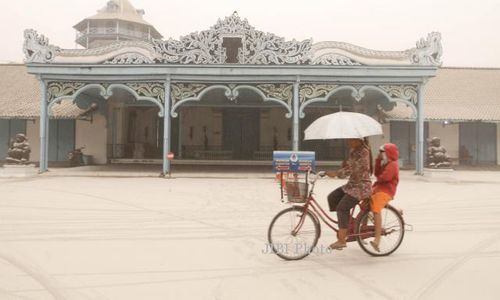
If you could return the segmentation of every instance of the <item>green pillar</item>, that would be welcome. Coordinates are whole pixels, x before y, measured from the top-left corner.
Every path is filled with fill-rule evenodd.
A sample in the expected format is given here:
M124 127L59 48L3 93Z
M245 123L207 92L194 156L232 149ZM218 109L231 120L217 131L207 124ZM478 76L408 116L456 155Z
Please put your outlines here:
M47 83L40 79L40 83L41 90L40 107L40 120L39 118L40 126L40 149L39 168L39 172L42 173L46 172L48 169L48 112L47 89Z
M293 124L292 149L294 151L299 151L299 97L299 79L298 76L296 81L293 85Z
M170 151L171 126L170 111L170 104L171 84L171 80L170 76L168 76L164 86L165 86L164 113L164 129L163 136L164 134L163 143L163 166L162 175L165 176L170 173L170 162L167 157L167 156Z
M417 175L424 175L424 155L425 151L424 146L424 109L423 104L424 106L423 100L422 85L419 85L417 89L417 117L415 126L416 130L416 171Z

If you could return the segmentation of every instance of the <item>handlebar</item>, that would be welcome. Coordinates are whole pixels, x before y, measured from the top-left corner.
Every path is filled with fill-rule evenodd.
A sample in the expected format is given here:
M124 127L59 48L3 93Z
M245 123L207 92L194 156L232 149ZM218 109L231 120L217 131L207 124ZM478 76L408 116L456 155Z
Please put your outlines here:
M326 176L326 171L320 171L317 173L315 172L310 170L309 172L308 170L308 175L315 175L314 177L309 180L309 183L313 185L314 185L316 181L319 178L317 177L322 178Z

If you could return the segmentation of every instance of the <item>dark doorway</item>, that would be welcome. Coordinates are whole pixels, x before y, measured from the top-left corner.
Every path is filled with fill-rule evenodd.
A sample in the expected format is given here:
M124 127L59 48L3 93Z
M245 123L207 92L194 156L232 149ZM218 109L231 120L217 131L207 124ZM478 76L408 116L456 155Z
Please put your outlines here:
M223 109L223 150L228 151L232 151L232 159L247 160L253 159L253 153L259 149L260 143L260 110L252 108L246 108L242 109Z
M49 122L49 147L48 156L50 162L59 161L67 161L69 152L75 150L75 120L58 119L51 119Z
M462 163L481 164L496 164L496 155L497 131L496 124L492 123L471 122L469 123L460 123L459 132L459 137L460 149L462 153L466 152L470 157L469 161Z

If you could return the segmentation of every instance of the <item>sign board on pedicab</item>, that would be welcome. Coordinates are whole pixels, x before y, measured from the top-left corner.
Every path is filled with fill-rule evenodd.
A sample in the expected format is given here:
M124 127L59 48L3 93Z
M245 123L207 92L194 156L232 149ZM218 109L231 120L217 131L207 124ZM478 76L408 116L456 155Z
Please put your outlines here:
M311 151L273 151L273 172L291 172L295 173L306 172L310 170L315 172L315 152Z

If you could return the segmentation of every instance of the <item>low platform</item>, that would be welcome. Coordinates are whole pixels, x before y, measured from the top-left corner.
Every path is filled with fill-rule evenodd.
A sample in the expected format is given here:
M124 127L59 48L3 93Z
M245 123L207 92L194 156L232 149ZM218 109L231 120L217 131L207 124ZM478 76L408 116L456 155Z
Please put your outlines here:
M24 165L15 165L7 164L1 167L0 168L0 178L23 178L36 176L38 174L38 170L34 164Z
M175 159L171 161L172 166L181 165L188 165L196 166L198 165L215 166L272 166L272 161L268 160L205 160L183 159ZM160 159L111 159L109 164L143 164L160 165L164 162ZM341 165L342 161L316 161L316 166L327 166L337 167Z

